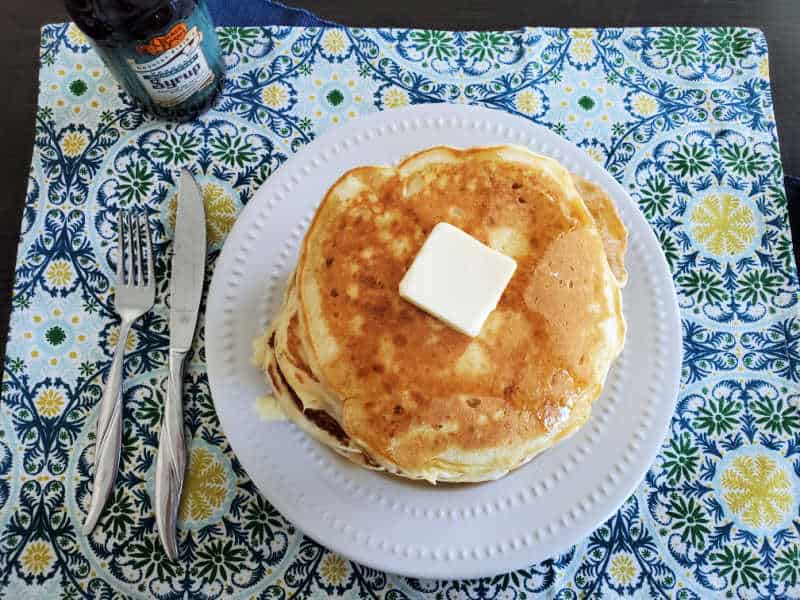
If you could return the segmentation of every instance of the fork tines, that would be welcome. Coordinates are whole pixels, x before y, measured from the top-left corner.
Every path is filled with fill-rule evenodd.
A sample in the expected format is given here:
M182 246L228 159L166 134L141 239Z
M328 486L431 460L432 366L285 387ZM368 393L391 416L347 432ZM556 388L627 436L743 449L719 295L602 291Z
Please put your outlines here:
M137 286L149 285L153 276L153 257L149 229L146 217L140 213L132 216L128 210L120 209L118 217L118 244L117 275L118 285Z

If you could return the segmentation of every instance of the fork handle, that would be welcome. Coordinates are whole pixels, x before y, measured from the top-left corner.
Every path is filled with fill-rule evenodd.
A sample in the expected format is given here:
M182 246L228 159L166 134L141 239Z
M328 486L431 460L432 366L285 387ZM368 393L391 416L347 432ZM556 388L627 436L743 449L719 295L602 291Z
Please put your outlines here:
M186 466L186 454L183 418L183 369L186 352L172 349L169 353L169 380L160 433L154 487L156 521L160 539L167 556L174 561L177 557L176 525Z
M94 528L113 487L118 469L121 448L122 426L122 386L123 362L126 342L133 321L123 319L120 325L118 339L103 395L100 402L100 410L97 421L94 465L95 471L91 502L83 528L84 533L88 535Z

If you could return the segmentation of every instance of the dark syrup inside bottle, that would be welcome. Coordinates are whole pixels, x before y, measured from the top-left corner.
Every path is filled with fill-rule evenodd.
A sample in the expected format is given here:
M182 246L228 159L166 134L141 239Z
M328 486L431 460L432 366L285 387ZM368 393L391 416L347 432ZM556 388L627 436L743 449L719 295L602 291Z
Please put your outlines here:
M117 79L130 95L149 112L160 117L180 121L191 120L212 106L222 90L224 75L224 67L216 35L204 0L66 0L67 9L78 27L92 40L97 51Z

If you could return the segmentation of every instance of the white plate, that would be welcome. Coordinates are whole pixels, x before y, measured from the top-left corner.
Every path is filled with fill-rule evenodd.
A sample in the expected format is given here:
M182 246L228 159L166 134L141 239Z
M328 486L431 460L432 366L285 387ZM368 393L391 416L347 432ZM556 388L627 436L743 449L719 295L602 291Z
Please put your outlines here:
M382 570L418 577L469 578L510 571L553 556L583 538L616 510L637 485L655 457L673 413L680 378L681 338L679 314L671 275L656 238L636 206L619 184L584 152L547 129L502 112L471 106L434 104L378 113L341 125L304 147L264 183L239 217L218 259L207 303L206 345L210 386L220 421L242 465L267 499L292 522L318 542L358 562ZM269 392L261 373L250 363L251 341L277 309L287 276L293 267L302 237L327 189L343 172L358 165L395 164L405 155L438 144L466 147L514 142L558 160L571 171L592 180L610 192L630 233L626 262L630 279L623 296L628 335L624 352L613 367L601 397L593 407L590 420L577 434L499 481L476 485L431 485L410 482L358 468L312 440L289 422L263 422L255 414L253 401Z

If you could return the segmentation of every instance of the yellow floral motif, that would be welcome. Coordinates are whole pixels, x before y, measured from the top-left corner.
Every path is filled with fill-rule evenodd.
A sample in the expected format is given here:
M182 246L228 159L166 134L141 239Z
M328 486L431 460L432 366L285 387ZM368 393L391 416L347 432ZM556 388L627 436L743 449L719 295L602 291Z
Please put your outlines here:
M595 32L591 29L574 29L569 33L573 39L570 45L569 51L572 58L580 63L589 63L596 57L596 51L592 41Z
M210 451L204 448L193 448L190 454L188 470L184 486L179 513L180 519L184 521L190 520L201 521L208 519L217 510L223 506L227 492L228 486L223 466Z
M713 194L703 199L691 212L692 232L696 240L702 244L711 252L718 255L735 254L743 251L752 241L756 233L753 214L750 208L745 205L732 195L728 194Z
M741 456L734 459L731 466L724 471L721 481L722 486L725 491L724 498L730 508L734 512L747 524L754 527L775 526L781 522L792 507L791 483L786 471L778 466L775 460L765 455Z
M609 569L609 572L619 585L626 585L632 582L636 576L637 572L637 568L632 558L626 554L618 554L612 558Z
M339 585L343 583L347 574L347 565L343 558L334 554L328 554L321 560L320 573L331 585Z
M67 36L71 42L73 42L75 45L82 46L88 45L88 40L84 33L74 24L70 24L70 25L67 31Z
M79 155L84 150L88 143L86 136L78 132L68 132L61 141L61 146L64 153L67 157L73 158Z
M599 148L595 146L590 146L592 147L585 148L586 153L595 161L599 163L604 163L605 158L602 152Z
M594 38L595 33L594 29L590 28L575 28L570 31L570 36L574 39L579 39L590 40Z
M49 285L54 288L65 289L70 286L74 279L74 273L73 268L70 262L64 259L56 259L50 263L45 272L45 277Z
M397 108L409 105L409 97L406 91L400 88L392 87L383 92L383 98L382 96L383 103L386 108Z
M209 183L203 187L203 195L206 215L207 233L207 243L212 246L224 241L234 224L237 214L236 205L230 196L225 194L225 190L217 184ZM173 197L170 201L168 210L170 226L174 229L177 209L177 197Z
M324 50L328 53L335 56L341 56L345 54L349 44L345 35L341 30L335 29L329 29L323 36L321 43Z
M133 351L137 343L137 334L132 330L130 330L126 339L125 346L125 351L129 352ZM113 327L109 333L108 338L108 343L111 348L115 348L119 340L119 327Z
M55 417L60 414L65 404L65 399L62 392L54 388L46 388L39 393L35 400L36 407L39 414L46 417Z
M262 99L265 105L274 109L279 109L284 107L287 103L289 98L289 94L285 86L279 83L273 83L265 88L262 93Z
M656 100L652 96L641 93L634 96L631 101L631 105L635 112L641 116L645 117L649 117L656 113L658 108Z
M41 541L35 541L28 544L22 554L20 559L24 570L31 575L40 575L46 572L52 564L54 559L54 555L51 546L47 542Z
M769 61L767 56L764 56L760 61L758 67L758 72L759 76L765 79L769 79Z
M515 105L518 111L524 114L531 115L537 113L540 108L540 100L537 94L527 88L518 94L515 99Z

